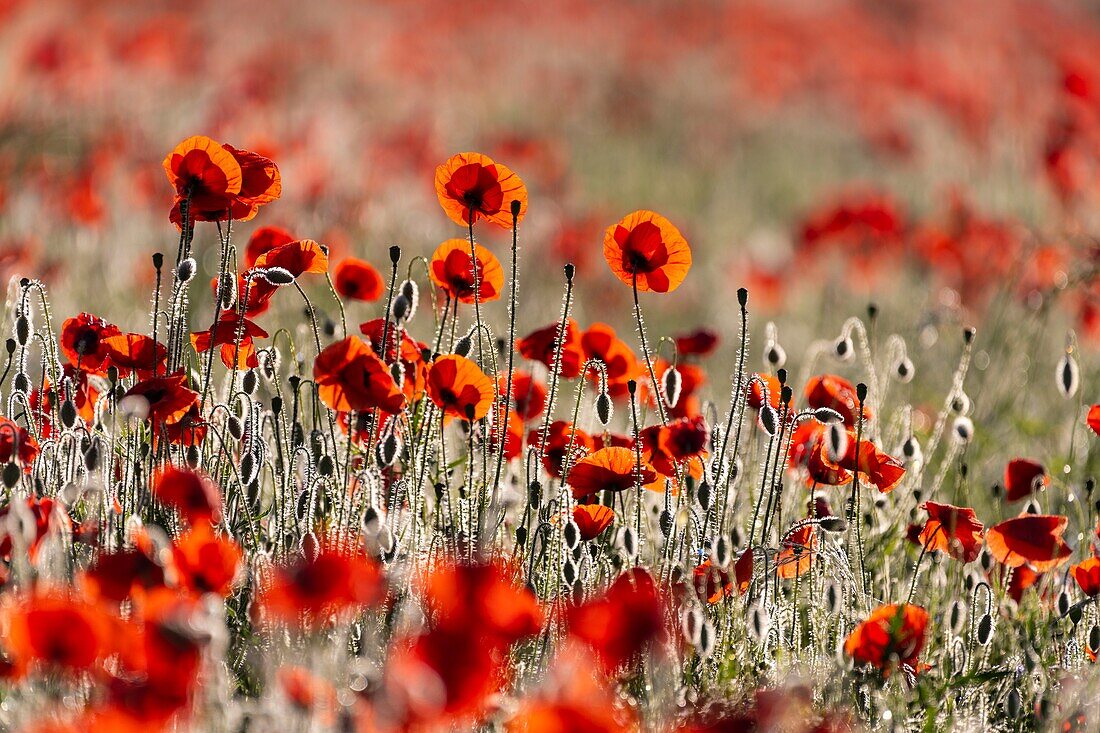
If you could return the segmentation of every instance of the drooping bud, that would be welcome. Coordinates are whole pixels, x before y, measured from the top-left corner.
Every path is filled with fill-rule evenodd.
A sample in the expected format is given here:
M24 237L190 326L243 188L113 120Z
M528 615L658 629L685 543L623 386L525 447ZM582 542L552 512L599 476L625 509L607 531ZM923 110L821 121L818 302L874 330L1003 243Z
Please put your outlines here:
M194 277L197 270L197 263L193 258L189 257L180 261L176 271L176 280L182 284L188 284Z
M667 368L662 376L663 389L668 407L673 408L678 403L681 391L682 381L680 373L673 365Z
M613 406L609 395L605 392L601 392L597 397L595 406L597 416L601 424L605 427L609 424L613 413Z
M1079 386L1079 368L1076 360L1068 350L1059 362L1056 373L1057 381L1057 386L1062 396L1068 399L1075 395Z

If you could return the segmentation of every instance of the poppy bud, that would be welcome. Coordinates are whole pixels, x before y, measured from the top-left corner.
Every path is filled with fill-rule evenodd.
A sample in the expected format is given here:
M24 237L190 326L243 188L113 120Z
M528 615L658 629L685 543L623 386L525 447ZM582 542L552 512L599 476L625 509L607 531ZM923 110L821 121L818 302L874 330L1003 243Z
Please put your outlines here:
M954 632L958 633L962 623L966 616L966 608L962 601L954 600L950 608L948 618L948 625Z
M697 499L701 509L704 511L709 511L713 502L713 490L710 483L704 479L700 484L697 493Z
M567 585L571 585L577 580L577 569L575 564L571 559L566 559L562 566L562 577Z
M789 385L783 385L780 392L780 400L782 405L790 407L789 406L793 397L793 391Z
M161 270L163 266L164 255L160 252L156 252L152 254L152 263L154 267L157 271Z
M766 638L770 625L770 617L766 609L760 605L754 605L750 612L750 622L749 627L752 634L756 640L762 641Z
M236 281L230 274L226 273L221 275L218 285L218 302L222 310L227 310L233 307L236 299Z
M418 304L419 296L419 291L417 283L411 279L407 279L401 285L400 290L401 296L405 298L408 303L408 311L405 317L406 321L411 320L415 313Z
M399 388L403 387L405 376L405 370L402 361L398 360L390 365L390 373L397 387Z
M895 378L902 383L907 383L911 382L915 373L915 368L911 360L906 357L901 359L895 364L894 371Z
M410 311L410 304L403 294L399 294L393 301L391 311L393 317L396 322L401 323L407 319Z
M273 285L279 286L288 285L295 282L295 275L285 268L274 266L265 268L260 273L267 281Z
M512 216L514 222L518 219L522 206L522 202L518 200L513 199L510 203L510 212Z
M826 586L825 593L825 602L826 610L830 615L837 613L840 605L841 595L836 583L831 582Z
M632 396L636 395L637 385L637 381L632 379L627 381L627 385L628 393Z
M909 460L919 458L921 451L920 445L914 436L911 436L904 441L901 451L904 457Z
M1089 631L1087 643L1088 649L1095 655L1100 653L1100 626L1094 624Z
M1071 398L1076 394L1079 384L1079 369L1076 360L1067 352L1059 362L1057 370L1057 387L1064 398Z
M732 559L732 549L730 541L724 535L719 535L714 538L711 549L710 557L713 564L720 568L727 568Z
M699 629L698 638L695 646L701 658L705 659L710 657L714 650L716 634L712 624L709 620L704 618L703 622Z
M196 261L193 258L189 257L181 260L176 270L176 280L182 284L187 284L193 279L196 273L197 267Z
M960 392L952 399L951 406L951 410L957 414L965 414L969 413L971 406L970 398L964 392Z
M765 365L774 369L783 367L786 361L787 356L784 349L777 343L773 341L769 341L764 350L765 361Z
M318 470L321 476L330 477L334 474L335 466L334 461L330 455L322 455L318 462Z
M826 438L826 449L829 459L834 463L839 463L846 454L848 449L849 439L848 433L842 423L831 423L827 429Z
M99 451L97 443L93 441L83 453L83 460L86 471L93 471L97 469L99 462Z
M835 516L823 517L819 522L820 527L826 532L837 533L841 533L847 531L847 523L843 518Z
M516 545L522 546L525 545L527 537L527 531L526 527L522 526L518 526L515 531L515 539Z
M1068 615L1070 607L1070 597L1064 590L1057 596L1056 606L1059 617L1064 617Z
M15 326L16 339L19 346L25 346L29 340L30 330L29 320L25 315L19 314L16 319Z
M607 393L602 392L597 396L596 405L596 413L601 425L606 427L609 423L613 412L613 408L611 400Z
M472 347L472 341L471 336L468 334L460 338L456 343L454 347L454 353L460 356L466 357L469 353Z
M739 305L742 309L746 308L748 296L748 292L746 288L742 287L737 290L737 297Z
M30 384L28 376L22 372L18 372L13 381L13 387L15 391L25 394L29 392Z
M389 255L391 263L395 265L400 261L401 255L401 250L400 246L396 245L392 245L389 249Z
M66 428L72 428L75 423L77 416L76 408L72 400L65 399L61 404L60 413L61 421Z
M823 424L828 425L843 421L843 416L837 411L831 408L823 407L814 410L813 415L814 419Z
M571 263L567 263L564 267L564 272L567 282L572 283L575 273L575 266Z
M972 421L964 415L956 418L953 428L953 433L956 439L959 443L964 445L970 442L973 436L974 427Z
M380 464L384 466L392 466L400 450L400 441L392 430L379 442L377 449L377 456Z
M256 459L253 453L247 453L241 458L240 465L240 471L243 483L247 484L252 482L257 478L258 468Z
M868 393L868 386L864 383L861 382L856 384L856 391L857 399L861 405L863 403L866 401Z
M628 559L632 559L636 556L637 550L637 538L633 528L627 526L622 528L619 535L619 547Z
M1022 710L1022 700L1019 692L1015 687L1009 691L1005 701L1005 712L1008 720L1019 720Z
M854 353L854 346L850 338L846 336L841 338L834 344L834 352L839 361L845 362L850 360Z
M532 480L528 488L528 500L530 505L536 507L541 504L543 488L540 482L536 480Z
M201 453L197 445L189 445L185 454L186 465L192 469L196 469L200 466L201 460Z
M578 526L574 521L570 520L564 524L562 531L562 536L566 547L572 549L576 547L580 540L580 531Z
M980 619L977 627L976 640L981 646L985 646L990 642L994 628L994 621L992 615L985 613Z
M659 518L659 524L661 532L665 537L669 536L672 530L673 520L671 512L666 509L661 511Z
M779 420L777 411L768 404L762 407L759 413L760 423L766 433L769 437L774 436L777 431Z
M9 489L13 488L18 483L21 473L17 464L10 462L5 464L0 475L5 486Z
M5 348L7 353L9 357L13 354L17 346L16 340L10 338L5 341Z
M1075 627L1078 624L1082 618L1083 612L1082 606L1074 603L1068 610L1068 616Z

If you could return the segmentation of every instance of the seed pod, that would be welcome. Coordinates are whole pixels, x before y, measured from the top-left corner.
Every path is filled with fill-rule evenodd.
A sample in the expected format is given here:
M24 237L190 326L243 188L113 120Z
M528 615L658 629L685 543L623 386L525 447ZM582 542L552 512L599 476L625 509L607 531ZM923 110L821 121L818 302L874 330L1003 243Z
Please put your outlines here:
M218 304L222 310L227 310L233 307L236 300L237 281L230 273L221 274L218 286Z
M406 322L413 319L417 308L419 297L419 291L417 283L413 280L409 279L402 282L400 289L400 294L408 303L408 309L405 318Z
M906 357L899 360L894 367L894 375L897 380L902 383L908 383L912 381L915 373L915 368L911 360Z
M334 474L335 468L334 460L328 455L322 455L318 461L318 470L321 476L326 477L330 477Z
M250 395L254 395L258 385L258 378L255 369L250 369L245 371L242 377L242 387L243 391Z
M83 462L86 470L90 472L96 470L99 464L99 450L96 442L92 441L88 447L83 453Z
M271 284L277 286L289 285L295 281L295 275L285 268L275 266L265 268L259 273Z
M667 368L662 376L662 381L663 389L666 401L668 407L675 407L679 400L681 391L682 381L679 371L674 367Z
M962 624L966 617L966 607L962 601L955 600L950 607L949 616L949 628L957 634L960 629Z
M759 413L760 422L763 429L769 437L774 436L778 429L779 419L777 411L768 404L762 407Z
M194 277L197 270L197 266L196 262L193 258L189 257L182 260L176 270L176 280L182 284L188 284Z
M597 397L595 405L596 409L596 413L600 423L605 427L609 424L613 411L612 401L607 393L601 392Z
M914 436L909 436L902 445L901 450L903 457L910 461L919 461L922 456L922 452L919 443Z
M953 397L950 405L953 412L958 415L964 415L969 414L971 407L971 401L968 395L964 392L960 391Z
M530 505L534 507L540 506L541 504L543 489L541 483L534 479L529 485L528 490L528 500Z
M760 605L754 605L750 612L750 620L749 629L753 637L758 641L763 641L767 636L768 631L770 627L770 617L766 609Z
M1066 353L1059 362L1056 374L1058 391L1066 398L1070 398L1075 395L1079 386L1079 369L1076 361L1070 353Z
M985 646L990 642L993 631L993 616L986 612L980 619L977 627L976 640L980 645Z

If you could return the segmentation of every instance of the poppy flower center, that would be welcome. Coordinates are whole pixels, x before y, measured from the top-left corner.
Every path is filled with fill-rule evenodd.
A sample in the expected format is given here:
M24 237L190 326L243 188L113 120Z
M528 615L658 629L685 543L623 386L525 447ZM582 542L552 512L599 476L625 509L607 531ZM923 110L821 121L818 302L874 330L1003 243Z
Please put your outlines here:
M616 231L615 238L622 250L624 268L629 272L644 274L654 271L665 265L668 260L668 252L661 235L659 227L651 222L645 221L638 224L629 231L621 227Z

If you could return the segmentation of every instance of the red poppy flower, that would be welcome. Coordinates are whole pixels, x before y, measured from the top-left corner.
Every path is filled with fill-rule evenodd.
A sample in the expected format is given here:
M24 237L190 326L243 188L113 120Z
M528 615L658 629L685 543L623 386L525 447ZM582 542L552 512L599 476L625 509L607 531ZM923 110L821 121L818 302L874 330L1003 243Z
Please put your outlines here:
M1016 603L1020 603L1023 597L1024 592L1038 584L1046 574L1044 573L1038 573L1028 565L1022 565L1017 567L1006 569L1009 575L1006 592Z
M555 323L530 333L516 342L517 349L525 358L541 362L552 370L559 333L559 323ZM564 333L564 342L561 349L559 375L569 379L579 376L585 359L579 336L579 329L576 321L571 318L566 321Z
M594 539L610 526L615 517L614 511L609 507L598 504L580 504L574 507L572 514L574 522L577 526L582 540L587 541Z
M319 395L323 403L332 409L343 412L368 410L377 408L394 415L405 407L405 396L397 386L388 367L363 340L356 337L349 337L325 348L315 360L313 372Z
M675 337L676 351L682 356L707 356L714 351L718 343L718 335L710 329L701 328L689 333Z
M106 337L101 343L106 352L108 365L113 365L118 369L120 377L128 376L135 371L141 376L151 375L155 372L163 369L167 359L167 346L147 336L135 333L126 333Z
M1067 561L1072 552L1062 537L1069 522L1066 516L1025 514L1002 522L987 531L986 542L991 555L1002 564L1013 568L1028 564L1039 573L1049 572Z
M805 390L808 405L813 408L829 408L838 412L842 417L845 424L851 427L855 425L858 400L855 387L848 381L839 376L827 374L813 377L807 382ZM871 419L871 414L865 404L862 417L866 420Z
M670 292L676 289L684 279L692 263L690 248L678 229L662 216L652 211L640 210L628 215L607 229L604 241L604 256L612 271L621 281L629 285L636 281L638 291Z
M651 576L639 567L624 573L612 584L605 594L568 610L566 616L569 633L592 648L605 671L610 673L626 665L664 635L664 603Z
M511 210L513 200L520 202L517 223L524 217L527 206L527 191L521 179L513 171L481 154L472 152L456 154L438 167L435 173L435 186L438 199L447 216L457 224L464 226L483 218L505 229L510 229L513 225Z
M1096 404L1091 406L1088 412L1086 420L1087 425L1097 434L1100 435L1100 404Z
M241 550L231 539L215 535L210 523L199 523L176 540L172 549L173 564L178 574L178 581L183 588L198 595L210 593L225 597L230 593L242 558Z
M754 554L752 549L749 548L744 551L735 564L734 569L734 574L737 585L738 593L743 596L747 591L752 581L754 569Z
M384 597L384 579L376 564L362 554L325 547L312 559L299 558L289 565L276 568L270 585L259 593L257 603L263 614L274 620L293 623L303 619L315 623L322 623L332 614L344 614L379 602Z
M429 267L429 273L433 282L451 297L466 303L474 303L474 272L471 262L470 246L468 241L461 239L448 239L439 246L432 255ZM477 264L478 298L479 302L488 302L498 300L502 291L504 278L503 269L499 261L490 251L480 245L474 245Z
M105 375L109 353L104 343L105 338L121 335L120 329L97 316L87 313L82 313L73 318L66 319L62 326L60 338L60 350L70 364L84 371L95 374Z
M281 177L277 166L270 160L256 153L237 149L227 144L221 145L204 136L194 136L181 142L165 160L163 165L169 180L175 189L176 196L170 218L178 226L182 225L181 203L189 198L191 219L195 221L249 220L255 216L260 206L275 200L281 195Z
M141 397L146 406L146 418L158 431L161 425L172 425L181 421L189 411L200 399L199 394L187 387L187 377L181 372L167 377L153 377L140 381L126 392L124 398Z
M88 671L108 654L111 637L111 625L107 616L95 606L79 599L55 594L35 594L23 598L8 610L5 646L22 669L38 664L70 671Z
M706 560L695 568L693 572L693 580L698 596L710 604L718 603L724 598L733 594L734 590L733 581L728 571L712 565L711 560Z
M1022 458L1010 460L1006 466L1004 479L1006 492L1006 499L1010 502L1017 501L1031 495L1036 490L1049 485L1050 479L1043 465L1035 461Z
M30 470L31 466L39 452L39 445L36 439L25 429L6 417L0 417L0 463L14 462L26 471Z
M170 183L175 189L177 207L180 200L189 198L193 212L218 212L227 213L235 196L241 191L243 176L240 164L230 151L210 138L203 136L193 136L181 142L164 160L163 166Z
M506 648L522 637L537 633L542 627L544 615L534 594L528 589L512 582L507 567L499 563L471 564L444 563L433 570L424 582L423 592L426 604L432 610L436 628L477 635L499 648Z
M504 453L505 459L511 460L519 456L521 452L524 434L524 424L521 418L513 411L509 411L507 430L505 434ZM491 439L494 445L500 442L498 429L499 421L495 419L491 426Z
M244 264L246 269L253 267L257 259L265 253L279 246L293 242L297 239L286 229L274 226L264 226L256 229L250 237L245 249L245 259Z
M64 507L51 498L29 497L25 499L15 499L25 504L25 509L33 523L33 536L23 535L29 559L34 560L41 543L52 527L71 527L70 519ZM6 531L0 539L0 560L6 563L11 562L13 546L11 531ZM0 526L7 526L12 507L10 503L0 507Z
M170 466L161 470L155 480L152 493L154 498L161 503L176 510L187 523L193 525L205 522L216 523L220 522L222 502L218 489L208 477L194 471L180 469Z
M1082 591L1086 596L1093 597L1100 594L1100 558L1094 555L1079 563L1072 565L1070 571Z
M71 400L79 418L89 425L93 422L96 403L101 395L89 379L89 372L79 370L71 364L64 364L62 370L62 394L58 395L49 380L43 380L43 387L33 389L28 399L31 410L39 427L39 434L44 439L48 439L53 435L52 418L52 409L63 399Z
M100 552L91 566L81 574L79 586L91 600L110 602L117 605L128 599L165 586L165 573L163 565L155 559L152 546L146 534L141 534L133 547L122 549L112 552Z
M649 484L656 480L656 473L651 465L643 461L638 472L637 457L635 452L628 448L614 447L605 447L577 461L570 470L568 479L574 498L579 500L605 490L615 492L627 490L635 486L637 479L644 485Z
M492 380L472 361L456 354L438 357L428 371L427 382L427 393L434 403L450 418L479 420L487 415L494 402L496 392Z
M977 519L973 509L928 501L922 506L928 513L929 517L919 535L919 544L928 551L937 551L944 552L963 563L969 563L977 558L981 550L984 531L984 526Z
M208 428L207 422L201 418L199 402L195 400L179 421L162 427L155 435L154 446L160 438L168 440L170 444L188 446L199 446L205 441Z
M818 449L825 465L831 468L841 468L858 472L883 493L888 493L899 486L907 470L898 461L882 451L871 441L857 441L855 432L849 429L846 453L834 464L825 453L824 444Z
M385 290L385 285L381 276L374 267L364 260L352 257L347 257L338 264L334 271L334 287L340 295L351 300L367 302L373 302L381 298Z
M762 407L765 401L765 390L761 382L767 385L767 402L774 409L778 410L780 406L781 394L781 386L778 379L773 375L754 373L746 391L748 405L753 409L758 410Z
M266 338L269 334L256 323L246 318L239 318L236 311L223 311L219 316L217 324L209 330L191 333L191 343L196 352L201 354L207 352L214 346L221 346L220 353L221 359L226 368L233 369L255 368L259 365L253 338ZM238 342L238 332L241 338Z
M512 387L512 397L515 413L524 421L529 421L535 419L543 413L547 395L546 387L541 383L536 381L529 372L517 369L513 372ZM507 385L507 375L504 371L498 375L498 394L503 396Z
M872 665L888 676L898 665L914 672L918 669L918 659L925 643L929 617L926 609L910 604L888 604L879 607L849 635L845 642L845 652L858 664Z
M279 286L273 284L253 270L249 270L248 272L237 276L235 294L242 300L246 317L254 317L262 314L268 310L271 299L278 290ZM218 278L211 279L211 290L216 300L218 296Z
M388 359L393 358L399 332L400 334L400 359L405 374L401 387L408 403L415 403L425 394L428 366L423 359L423 352L428 349L427 344L416 341L404 329L400 329L391 321L388 326L388 341L385 353ZM360 324L360 331L365 337L372 350L379 354L383 354L383 332L386 328L386 322L382 317Z
M541 429L535 429L529 432L527 438L528 444L543 454L543 465L548 474L556 478L560 478L567 450L571 456L570 464L574 466L579 458L584 456L595 448L595 442L589 434L568 422L559 420L552 422L547 432L546 444L543 448Z
M316 242L312 240L299 240L275 247L259 256L254 265L254 269L259 269L277 267L285 269L297 278L305 274L323 274L327 272L329 263L327 252Z
M598 359L604 363L606 370L608 392L611 397L620 397L628 394L628 382L641 376L645 370L645 366L636 356L630 347L619 338L612 327L603 323L594 323L580 336L584 359ZM599 379L593 372L589 372L589 377L595 384Z
M800 576L811 568L818 543L818 535L815 524L806 524L793 532L783 541L781 549L775 561L776 571L779 577L789 579Z

